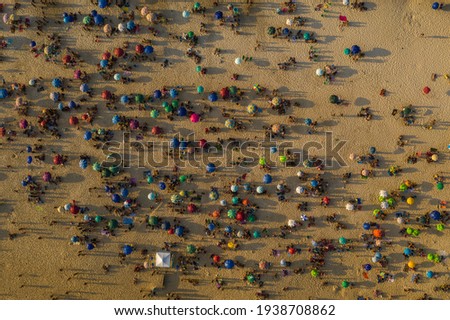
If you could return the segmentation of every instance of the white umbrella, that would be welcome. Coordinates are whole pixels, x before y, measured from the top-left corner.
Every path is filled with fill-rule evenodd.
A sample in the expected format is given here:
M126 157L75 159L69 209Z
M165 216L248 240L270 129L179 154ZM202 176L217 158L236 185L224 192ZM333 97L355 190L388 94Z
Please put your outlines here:
M380 197L387 198L388 196L388 192L385 190L380 190L379 195Z
M294 20L292 19L287 19L286 21L286 25L291 26L293 25Z
M347 203L346 206L346 210L351 211L353 211L355 209L353 204L349 203Z
M240 65L242 63L242 59L240 58L236 58L235 60L235 64L238 65Z
M384 210L389 208L389 205L387 201L382 201L380 205L381 209L385 209Z
M156 259L155 265L156 267L169 268L170 268L171 264L171 256L170 252L157 252L156 254L155 261Z
M295 220L291 219L289 220L288 221L288 226L291 227L295 227L296 225L296 224Z
M126 25L123 23L119 23L118 28L118 29L120 32L124 32L126 29Z
M355 159L356 155L353 153L352 152L349 156L349 159L353 161Z
M316 71L316 75L319 76L323 76L324 74L324 70L320 68L319 67Z
M296 193L299 194L303 194L304 192L304 188L300 186L299 185L296 189Z
M402 217L398 217L397 219L397 223L399 224L403 224L404 223L404 219Z

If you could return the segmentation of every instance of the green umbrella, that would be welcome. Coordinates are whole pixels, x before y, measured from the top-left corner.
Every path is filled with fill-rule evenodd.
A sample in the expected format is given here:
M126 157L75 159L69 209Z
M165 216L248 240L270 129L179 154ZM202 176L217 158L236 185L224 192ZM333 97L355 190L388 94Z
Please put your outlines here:
M304 40L310 40L311 38L311 37L310 33L306 32L303 36Z
M176 109L179 107L179 100L174 100L171 102L171 106Z
M349 287L350 283L348 281L344 280L345 281L342 281L341 285L344 289L345 288Z
M201 72L202 68L201 66L196 66L196 71L197 73Z
M188 254L192 254L196 252L196 247L193 245L187 245L186 250Z
M344 50L344 54L346 55L350 55L351 51L349 48L345 48Z
M330 95L329 100L330 103L335 104L339 103L339 97L336 95Z
M236 95L237 93L237 87L235 86L231 86L228 88L229 90L230 95Z
M92 166L93 170L98 172L101 171L101 164L99 162L95 162Z
M154 179L153 176L149 175L147 176L147 180L146 178L148 184L153 183Z
M440 223L436 226L436 229L439 231L443 231L445 227L444 224Z
M199 2L195 2L193 6L194 9L199 9L201 6Z
M209 199L212 200L213 200L213 201L218 199L218 193L215 191L211 191L209 194Z
M102 179L103 178L108 178L112 175L111 171L107 168L103 168L101 172Z
M439 181L441 182L438 182L436 186L438 190L443 190L444 186L443 182Z
M320 274L319 273L316 269L312 269L310 273L312 277L316 277Z
M113 230L117 228L118 226L118 221L115 219L111 219L108 223L108 228L111 230Z
M236 217L236 210L234 209L229 209L227 213L228 218L233 219L237 218Z
M190 39L192 39L194 36L194 32L192 31L190 31L187 33L187 37Z
M179 181L182 182L183 182L187 181L187 176L185 175L183 175L179 177Z
M252 214L253 215L249 215L247 218L247 221L250 222L254 222L256 220L256 216Z
M253 237L256 239L261 237L261 233L258 231L254 231L253 233Z
M276 31L275 27L271 26L269 28L268 26L267 33L269 35L273 35L277 32Z
M118 166L112 166L108 168L112 175L117 175L120 171L120 167Z
M250 274L251 275L247 275L247 278L246 276L248 282L252 284L253 283L257 280L256 279L254 275Z
M173 106L169 104L164 108L165 112L170 113L173 111Z
M137 94L135 97L135 102L138 103L143 103L144 101L144 96L141 94Z
M345 245L347 243L347 239L343 237L341 237L339 238L339 242L341 245Z
M204 92L204 87L202 86L198 86L197 89L197 93L201 94L202 93Z
M91 23L91 17L89 16L85 16L83 19L83 24L88 25Z
M148 220L148 225L152 226L156 226L158 224L159 218L156 216L150 216Z
M155 118L154 119L159 117L159 111L155 109L152 109L150 113L151 118Z
M104 219L100 216L98 214L95 218L95 222L98 223L99 223Z
M233 205L237 205L239 202L239 197L232 197L232 203Z

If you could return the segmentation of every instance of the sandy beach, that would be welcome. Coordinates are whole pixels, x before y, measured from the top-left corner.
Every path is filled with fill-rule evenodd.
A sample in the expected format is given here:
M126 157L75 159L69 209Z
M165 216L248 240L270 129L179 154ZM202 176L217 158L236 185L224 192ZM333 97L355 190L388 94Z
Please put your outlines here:
M129 1L129 7L113 5L102 8L90 1L31 1L4 2L1 25L0 76L7 96L0 100L1 153L0 184L0 299L436 299L449 299L449 193L450 104L449 27L450 3L435 11L430 0L371 1L356 9L335 0L328 3L315 0L296 1L289 12L276 11L290 6L280 1L231 1L201 1L204 13L193 12L193 1ZM106 178L92 167L117 151L124 159L117 172ZM304 166L303 159L293 167L280 162L280 156L290 157L286 150L324 161ZM256 147L256 151L228 148L222 157L213 152L228 141ZM172 259L170 268L154 267L156 252L169 251ZM115 29L123 22L134 21L134 29L122 32ZM238 92L223 100L220 89L236 87ZM173 148L173 138L190 141L183 149ZM250 154L257 155L251 164L235 165ZM338 70L328 81L317 69L325 70ZM63 13L78 15L75 21L64 23ZM72 202L79 208L75 215L63 207ZM141 13L143 6L155 14L150 21ZM105 20L96 26L92 9ZM209 162L217 163L215 172L206 172ZM180 238L174 229L182 225L186 231ZM123 48L125 55L115 58L115 48ZM124 217L134 220L132 228L124 224ZM112 27L111 36L104 33L104 24ZM224 266L227 259L236 264L230 270ZM125 104L120 101L125 94L133 102ZM83 82L89 86L89 92L80 92ZM60 101L50 99L53 92L59 93ZM247 109L253 103L258 110L253 114ZM262 155L271 166L260 166ZM155 98L155 90L162 90L163 98ZM142 53L147 46L154 48L151 54ZM112 202L112 194L119 194L119 202ZM110 227L112 218L118 221L118 227ZM211 101L211 91L218 95L217 101ZM206 139L206 146L198 147L200 139ZM265 175L271 175L271 183L264 183ZM44 181L45 172L51 173L50 181ZM114 116L125 117L114 125ZM101 59L106 50L113 57ZM64 65L63 58L68 55L72 60ZM193 122L192 114L199 115L199 122ZM265 192L259 195L256 187L264 187ZM330 104L331 94L340 100ZM117 142L107 146L102 139ZM175 164L170 155L181 157ZM379 199L382 189L389 195ZM124 254L127 244L134 250ZM73 78L78 69L82 79ZM178 97L169 96L174 88ZM154 179L145 177L149 170ZM147 149L147 142L156 143Z

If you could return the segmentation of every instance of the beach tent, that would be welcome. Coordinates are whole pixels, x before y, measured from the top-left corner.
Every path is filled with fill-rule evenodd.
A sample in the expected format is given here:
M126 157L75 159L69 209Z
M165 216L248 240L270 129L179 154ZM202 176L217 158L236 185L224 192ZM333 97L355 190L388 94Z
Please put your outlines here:
M166 268L170 268L171 264L171 256L170 252L157 252L155 258L155 266L158 267Z

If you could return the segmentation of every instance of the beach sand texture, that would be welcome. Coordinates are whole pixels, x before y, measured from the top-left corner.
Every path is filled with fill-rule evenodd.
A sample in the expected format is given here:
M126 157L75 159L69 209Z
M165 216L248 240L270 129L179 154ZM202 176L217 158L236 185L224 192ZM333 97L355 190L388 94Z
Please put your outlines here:
M1 51L0 73L7 85L15 82L28 84L29 79L43 77L36 87L28 87L24 98L30 105L27 117L18 115L15 109L16 94L0 101L0 121L6 129L18 131L13 141L1 140L0 202L0 299L165 299L170 292L182 299L255 299L261 289L273 299L354 299L361 297L376 299L421 299L426 293L433 298L448 299L448 294L433 288L450 283L447 259L438 264L427 260L427 253L449 254L449 228L437 232L435 220L429 228L421 228L415 218L436 209L441 201L450 201L449 187L437 191L433 177L436 173L450 180L448 151L450 114L450 81L443 76L449 72L449 4L442 10L431 10L432 1L422 0L371 1L366 3L368 10L361 12L342 5L342 1L333 1L327 12L313 10L320 1L300 1L294 13L277 14L278 1L233 2L241 11L239 35L214 20L214 12L221 9L228 16L226 0L213 7L213 1L201 1L207 10L205 15L193 14L185 20L181 11L191 9L193 1L130 1L132 9L144 5L166 18L169 22L153 25L160 35L153 36L147 28L151 25L135 10L140 32L136 34L117 33L108 39L99 27L83 30L82 17L96 9L116 27L121 9L116 6L100 9L87 1L56 1L43 9L49 22L37 36L36 19L42 19L42 3L23 1L15 16L31 18L31 27L11 34L8 25L1 24L3 39L13 41ZM168 208L172 192L158 190L158 180L148 185L142 171L155 169L132 166L110 181L131 177L138 178L137 187L129 189L131 198L136 198L141 206L136 212L134 229L121 227L109 238L99 233L110 218L123 219L107 211L105 205L119 206L103 191L104 181L90 166L84 171L79 166L79 154L90 155L91 163L104 160L105 155L82 137L86 130L101 128L114 130L115 139L121 139L121 132L110 120L117 113L152 126L158 125L165 131L160 138L145 133L144 141L168 141L177 133L185 137L191 133L212 142L219 138L264 141L264 127L277 123L286 125L285 139L275 138L276 142L290 142L298 151L309 141L325 143L325 132L332 132L332 142L347 141L340 152L347 165L323 169L277 166L270 171L274 181L266 186L266 195L248 194L240 189L239 196L258 206L256 221L243 226L228 218L224 208L215 237L205 234L205 221L214 210L220 209L219 199L230 201L229 184L246 173L246 182L260 186L265 172L259 168L219 168L214 174L205 174L205 167L180 169L180 174L193 174L193 181L177 188L203 194L198 213L178 214ZM176 116L173 121L167 119L160 101L146 103L161 111L158 119L151 118L148 110L116 103L117 110L109 110L100 94L107 89L117 96L140 93L146 96L163 87L170 88L181 86L179 101L191 100L194 112L203 112L205 105L213 107L197 124ZM104 51L123 46L124 41L129 41L129 56L143 39L151 39L156 61L128 61L134 82L126 84L101 78L96 67ZM44 108L56 108L57 104L49 99L54 77L65 78L64 104L72 100L80 104L79 109L59 113L60 140L41 133L29 138L18 127L19 120L25 118L37 128L37 117ZM300 201L308 201L307 215L315 217L315 225L308 227L306 222L284 238L270 236L257 239L238 239L238 250L224 250L216 246L228 224L239 230L246 226L251 232L267 228L269 234L278 234L289 219L299 220L302 213L296 208ZM198 253L198 271L188 265L186 273L174 268L133 270L163 248L164 242L178 243L172 250L174 259L186 255L186 246L190 244L206 249L206 253ZM43 54L35 58L28 45L33 39L40 46L51 32L61 36L61 48L70 47L84 60L75 66L63 67L60 56L53 62L46 62ZM395 209L388 209L385 220L375 220L371 212L379 207L379 190L395 191L406 178L416 183L414 206L400 201ZM105 220L88 228L85 234L98 240L97 248L89 252L84 245L70 245L71 236L82 234L75 224L83 221L83 214L74 215L55 209L73 200L81 207L89 207L89 216L102 215ZM311 278L310 249L312 240L332 239L337 248L339 237L346 237L352 250L326 252L321 278ZM365 249L360 237L365 231L361 226L368 221L378 222L385 233L381 252L390 262L385 268L371 261L374 252ZM318 43L292 42L267 35L268 26L286 27L286 18L303 17L306 25L290 28L314 33ZM319 172L328 186L325 194L332 200L327 209L320 205L321 197L305 197L295 193L295 187L309 185L296 177L301 169L311 178ZM149 213L170 221L177 217L190 232L184 238L146 227L146 217ZM199 37L197 50L208 73L201 75L195 71L197 64L184 54L189 45L172 38L192 30ZM349 154L365 155L373 145L381 165L373 169L374 177L360 179L360 171L370 166L349 160ZM28 174L47 187L41 204L28 202L26 189L19 184ZM234 84L245 93L238 105L229 100L207 101L208 93ZM397 210L410 213L410 226L423 231L418 237L403 237L394 214ZM412 256L417 271L403 271L408 260L402 254L409 240L423 250L426 256ZM280 97L292 102L283 116L271 109L267 97L276 88ZM93 94L92 99L79 91L80 80L70 81L76 68L88 73ZM92 126L80 119L79 129L69 125L69 116L79 117L95 104L99 111ZM417 152L426 152L431 148L439 149L439 161L430 163L421 157L416 164L408 164L405 158ZM408 127L391 111L411 104L416 112L416 122ZM228 270L211 266L211 253L242 263L244 267ZM28 165L26 147L41 143L47 159ZM328 86L314 72L327 64L334 64L339 71ZM242 132L224 127L223 108L247 127ZM358 44L365 55L355 62L342 51ZM283 182L291 189L284 202L277 201L276 185ZM241 280L251 269L264 283L261 288ZM58 185L43 183L41 176L47 171L63 180ZM78 22L62 24L62 12L79 12ZM344 205L353 198L362 198L361 210L347 211ZM65 166L52 165L53 151L69 157ZM395 276L395 282L377 283L377 276L382 270ZM118 255L125 244L132 244L137 250L122 260ZM334 213L346 229L337 230L325 218ZM306 117L318 122L315 134L307 134ZM373 115L370 121L356 115L362 107L369 107ZM158 192L163 201L160 206L146 198L150 191ZM339 95L348 105L332 105L328 101L331 94ZM292 56L298 63L280 71L276 64L287 61ZM253 117L246 112L249 103L255 104L263 110ZM209 187L217 187L220 195L217 201L208 200ZM312 44L317 49L318 61L308 61L308 50ZM388 176L387 169L395 164L404 170L395 177ZM351 24L340 31L338 27L340 14L347 17ZM289 256L285 247L292 243L302 251ZM261 259L273 265L263 272L257 268ZM253 59L236 66L235 58L249 55ZM173 174L171 166L160 168L160 177ZM220 126L221 132L205 134L205 127ZM368 263L373 267L365 280L362 265ZM257 95L252 89L256 83L268 89ZM216 277L224 280L223 290L218 290L214 282ZM340 177L350 171L353 177L345 185ZM282 258L291 261L291 266L283 268L279 262ZM6 1L4 11L11 14L13 3ZM397 145L400 134L408 141L403 147ZM412 273L421 274L418 283L411 282ZM432 130L423 129L423 125L436 120ZM429 269L438 276L429 280L425 275ZM344 279L352 284L352 288L340 288ZM118 65L126 61L120 59L112 68L122 73ZM200 32L200 22L205 23L208 33ZM197 95L196 88L203 85L206 92ZM427 96L421 91L426 85L432 89ZM165 69L161 65L165 58L171 63ZM237 81L230 80L233 73L240 74ZM272 249L280 250L280 256L272 256ZM323 150L312 150L312 154L323 155ZM221 49L221 55L213 54L216 47ZM380 89L386 89L386 96L380 96ZM156 287L156 296L148 295ZM305 270L295 275L296 268ZM35 90L42 85L45 91ZM289 123L289 116L297 120Z

